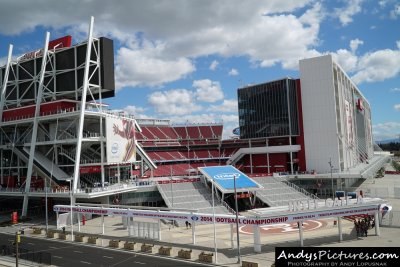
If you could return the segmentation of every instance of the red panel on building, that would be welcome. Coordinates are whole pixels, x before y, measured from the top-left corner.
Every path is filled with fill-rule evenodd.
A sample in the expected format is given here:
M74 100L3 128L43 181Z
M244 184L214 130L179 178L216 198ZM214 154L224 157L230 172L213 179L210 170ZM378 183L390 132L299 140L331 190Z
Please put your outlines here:
M72 43L72 37L69 35L62 37L51 41L49 42L48 49L56 49L60 48L71 47Z

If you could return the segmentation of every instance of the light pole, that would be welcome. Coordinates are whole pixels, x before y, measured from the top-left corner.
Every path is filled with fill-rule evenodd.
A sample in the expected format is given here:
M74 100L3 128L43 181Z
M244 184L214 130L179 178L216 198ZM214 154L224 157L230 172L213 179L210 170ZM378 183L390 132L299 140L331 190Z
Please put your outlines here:
M70 209L71 215L70 215L71 231L71 241L74 241L73 234L73 217L72 200L72 179L68 179L67 181L69 182L70 186Z
M172 208L174 205L174 197L173 193L172 184L173 183L172 180L172 164L170 167L170 188L172 200Z
M333 167L331 160L331 157L329 162L328 162L330 166L330 174L331 178L332 190L332 197L333 201L335 199L334 190L334 186L332 173Z
M212 202L213 220L213 224L214 240L215 258L215 264L219 263L218 262L217 251L216 232L215 217L215 211L214 194L214 176L212 179Z
M236 188L236 180L237 176L238 175L234 174L234 194L235 202L236 220L236 225L237 239L237 243L238 259L237 263L241 263L240 247L239 230L238 212L237 191Z
M47 179L45 176L44 180L45 178L45 209L46 225L46 235L48 232L48 203L47 188Z

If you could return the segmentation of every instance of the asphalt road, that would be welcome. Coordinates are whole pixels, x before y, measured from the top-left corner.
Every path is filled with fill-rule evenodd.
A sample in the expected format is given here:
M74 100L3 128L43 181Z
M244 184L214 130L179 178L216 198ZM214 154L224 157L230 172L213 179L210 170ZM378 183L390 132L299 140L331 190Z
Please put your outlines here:
M37 238L33 238L21 236L21 248L25 248L37 252L41 251L51 253L52 257L52 265L59 266L73 267L106 266L124 267L141 266L162 267L171 266L175 267L206 266L211 266L207 265L176 260L163 257L142 255L137 253L120 251L112 249L107 249L70 243ZM14 236L12 235L0 233L0 245L9 245L14 241Z

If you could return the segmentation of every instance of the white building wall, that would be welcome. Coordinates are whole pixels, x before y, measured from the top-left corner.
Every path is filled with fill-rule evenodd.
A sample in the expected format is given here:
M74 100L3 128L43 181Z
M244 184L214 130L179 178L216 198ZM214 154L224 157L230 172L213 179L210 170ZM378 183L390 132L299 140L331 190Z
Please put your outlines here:
M305 147L306 165L307 170L314 170L318 172L326 173L330 171L330 166L328 162L332 160L334 171L346 171L356 166L361 162L366 162L372 157L373 153L372 137L370 132L371 118L370 107L368 102L359 90L343 70L332 59L331 54L319 57L306 59L300 61L300 72L303 118ZM363 110L357 109L357 100L362 98Z
M339 148L337 127L336 118L336 109L334 88L333 79L333 64L331 55L314 58L300 60L300 74L304 132L305 150L306 164L307 170L316 170L314 171L325 173L330 171L330 166L328 162L332 160L333 168L338 169L339 163Z

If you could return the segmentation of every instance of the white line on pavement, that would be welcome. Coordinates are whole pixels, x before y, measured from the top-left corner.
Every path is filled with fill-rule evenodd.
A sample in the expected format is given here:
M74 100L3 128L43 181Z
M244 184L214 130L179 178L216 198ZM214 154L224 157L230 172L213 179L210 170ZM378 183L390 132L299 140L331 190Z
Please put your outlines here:
M135 261L135 263L145 265L143 264L147 264L146 263Z
M76 253L84 253L81 251L73 251Z
M49 247L49 248L54 249L58 249L58 247L50 246Z
M53 255L53 257L61 259L63 257L59 256Z
M103 256L103 257L112 259L114 257L107 256Z
M92 264L90 262L82 261L79 262L86 264Z

